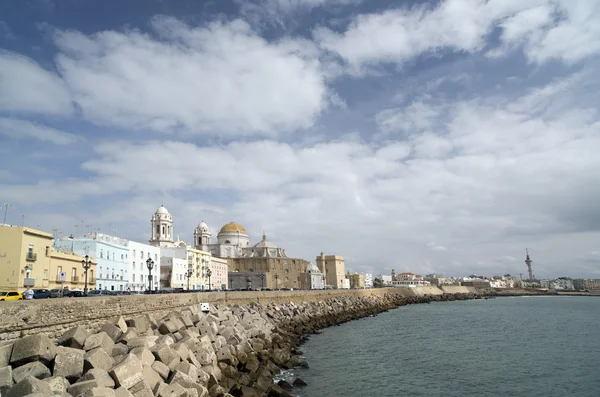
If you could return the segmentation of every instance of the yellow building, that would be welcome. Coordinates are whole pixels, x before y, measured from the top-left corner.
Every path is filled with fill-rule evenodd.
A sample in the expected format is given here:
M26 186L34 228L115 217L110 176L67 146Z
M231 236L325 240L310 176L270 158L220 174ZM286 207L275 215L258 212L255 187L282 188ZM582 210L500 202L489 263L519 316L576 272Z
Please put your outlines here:
M209 289L208 282L209 284L209 279L206 273L210 267L211 255L209 252L204 251L187 246L188 271L192 269L190 280L190 289L199 290Z
M22 291L29 287L33 289L64 289L84 288L84 270L82 264L82 257L69 253L55 252L52 247L53 234L22 226L0 225L0 289L4 290L15 289ZM92 258L92 263L88 273L88 289L94 288L95 262Z
M349 280L350 288L351 289L364 289L365 287L365 276L364 274L356 273L347 273L345 277L345 278Z
M334 288L341 289L345 287L345 272L344 257L335 255L325 255L322 251L320 255L316 257L316 264L319 269L325 276L326 285Z

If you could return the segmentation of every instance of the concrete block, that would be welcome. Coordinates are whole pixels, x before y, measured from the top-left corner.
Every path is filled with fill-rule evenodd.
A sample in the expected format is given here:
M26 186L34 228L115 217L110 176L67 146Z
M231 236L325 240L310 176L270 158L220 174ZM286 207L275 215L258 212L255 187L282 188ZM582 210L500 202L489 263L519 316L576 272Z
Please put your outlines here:
M198 383L202 384L208 387L210 378L210 376L208 373L201 369L198 369L197 374Z
M135 328L131 328L126 331L126 332L122 334L120 341L126 343L135 338L139 337L139 335Z
M4 391L13 386L13 381L12 368L9 366L5 366L0 368L0 396L3 391Z
M171 345L175 343L175 338L170 334L164 334L166 335L161 335L156 338L155 342L157 345L162 344Z
M137 316L139 317L135 317L131 320L129 325L137 330L138 333L145 333L149 328L150 330L150 322L147 317L143 316Z
M190 351L188 347L185 343L179 343L179 342L172 345L171 348L178 353L182 360L186 360L188 356L190 353Z
M112 351L111 350L111 355L114 359L114 357L127 354L129 352L129 348L125 345L122 343L118 343L114 345Z
M140 336L127 341L127 346L130 350L138 347L151 348L155 345L155 341L153 341L151 337L147 336Z
M163 380L165 380L169 377L170 371L169 367L165 364L159 361L154 361L151 366L151 368L155 370Z
M98 387L105 387L114 388L115 383L111 376L110 376L106 370L94 368L88 371L81 377L76 382L81 382L89 380L96 380Z
M159 387L157 397L187 397L187 392L185 388L179 384L175 383L174 384L170 384L163 387Z
M101 329L101 332L105 332L111 339L115 343L119 341L123 333L123 331L117 326L113 324L104 324Z
M47 382L50 386L51 390L56 394L57 393L67 393L70 383L66 378L59 376L55 376L48 378L44 379L44 382Z
M109 372L111 376L115 381L117 387L124 387L128 389L143 380L142 365L135 355L129 354L127 358L122 362L114 366Z
M167 320L163 320L159 325L158 329L161 334L163 335L168 334L172 334L178 331L179 329L174 320L168 319Z
M61 337L58 338L57 342L59 345L73 348L82 349L84 345L86 339L91 335L90 332L81 326L77 326L70 329L63 333Z
M187 375L180 371L175 370L169 379L168 384L178 384L185 388L192 388L197 390L200 397L206 397L208 394L208 390L203 386L197 383L195 379L193 379Z
M54 376L60 376L64 377L71 382L73 382L83 375L84 363L84 356L85 352L83 350L67 347L59 346L56 350L56 354L54 362L53 373Z
M153 392L154 393L158 385L163 382L163 378L150 366L143 365L143 377L145 381Z
M132 394L126 389L122 387L118 387L120 388L115 389L115 397L133 397L133 394Z
M26 364L19 367L13 369L12 374L14 382L18 383L24 379L31 376L38 379L42 379L47 378L51 376L51 372L45 365L40 362L31 362Z
M130 353L135 355L140 361L143 365L151 366L154 361L155 361L155 357L153 353L148 349L146 348L141 347L130 350Z
M101 387L97 387L86 390L82 395L76 397L115 397L115 390L111 388Z
M25 396L29 394L37 393L41 393L47 396L51 396L54 394L50 388L49 384L32 376L29 376L18 383L11 388L5 393L1 393L3 397L21 397Z
M152 390L148 384L145 380L142 380L127 390L135 397L154 397L154 394Z
M109 335L105 332L101 332L96 334L90 335L86 340L84 346L84 350L89 351L101 347L107 352L111 352L114 345L114 342Z
M190 377L195 380L197 380L198 376L198 368L188 362L181 362L175 366L174 370L183 372L184 373Z
M212 359L214 354L211 348L211 351L202 348L194 354L198 362L202 365L207 365L211 363L212 363L213 359Z
M156 345L152 350L153 353L156 359L167 365L171 369L181 361L179 354L172 349L168 345L162 344L160 345Z
M9 365L12 351L13 347L13 343L11 343L0 346L0 367L4 367Z
M84 369L87 370L94 368L101 369L107 371L113 366L114 362L113 358L101 347L98 347L94 349L89 351L84 354ZM112 352L112 346L111 349Z
M109 323L114 325L120 328L123 334L124 333L128 331L128 326L123 316L117 316L113 318L112 318Z
M82 394L91 389L99 387L98 382L94 379L90 379L92 380L88 380L79 382L79 381L73 384L68 388L67 392L73 396L78 396Z
M29 362L38 361L48 364L54 359L55 353L55 346L54 342L44 335L31 335L18 340L13 345L10 362L13 367L22 365Z
M186 389L187 395L189 397L198 397L199 395L197 390L192 388L188 388Z

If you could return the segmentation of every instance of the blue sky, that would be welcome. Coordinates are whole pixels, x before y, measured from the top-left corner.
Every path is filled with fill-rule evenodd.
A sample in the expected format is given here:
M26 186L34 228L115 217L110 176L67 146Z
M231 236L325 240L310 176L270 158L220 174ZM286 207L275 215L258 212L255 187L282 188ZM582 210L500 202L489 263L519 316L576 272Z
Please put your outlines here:
M287 249L288 254L311 259L322 251L346 256L347 270L389 273L390 269L447 275L525 273L524 250L530 248L537 277L575 276L600 277L600 217L597 210L600 174L599 107L600 4L594 0L459 0L407 2L344 0L167 1L27 0L0 2L0 203L9 203L7 223L20 224L24 213L26 225L67 235L81 229L99 229L139 241L148 240L151 214L163 203L174 216L176 234L190 242L195 225L204 219L214 232L231 220L243 224L256 242L264 229L271 241Z

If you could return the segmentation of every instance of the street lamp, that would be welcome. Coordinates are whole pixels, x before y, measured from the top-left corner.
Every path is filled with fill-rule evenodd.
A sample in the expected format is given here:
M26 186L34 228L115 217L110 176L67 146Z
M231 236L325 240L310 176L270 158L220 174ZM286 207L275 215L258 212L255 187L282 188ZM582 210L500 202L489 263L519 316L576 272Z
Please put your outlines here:
M261 286L263 290L265 287L264 282L265 278L265 274L263 273L260 274L261 282Z
M322 275L322 287L324 290L325 286L325 275Z
M148 290L151 291L152 291L152 270L154 265L154 261L150 258L148 258L146 262L147 267L149 271L148 282Z
M210 268L206 270L206 275L208 276L209 280L209 291L213 290L212 289L211 278L212 272Z
M248 276L246 279L247 283L247 290L249 291L251 290L252 282L252 277Z
M190 288L190 279L192 275L193 271L193 269L189 268L186 274L185 273L185 277L187 277L187 290L191 289Z
M85 259L82 259L81 263L84 270L85 279L84 280L84 293L86 293L87 295L88 289L87 285L88 281L88 271L92 264L92 261L89 260L89 256L87 255L86 254Z
M300 276L297 277L298 281L298 288L299 290L301 286L300 285Z
M277 290L278 288L278 280L279 276L277 273L274 275L276 287L275 289Z

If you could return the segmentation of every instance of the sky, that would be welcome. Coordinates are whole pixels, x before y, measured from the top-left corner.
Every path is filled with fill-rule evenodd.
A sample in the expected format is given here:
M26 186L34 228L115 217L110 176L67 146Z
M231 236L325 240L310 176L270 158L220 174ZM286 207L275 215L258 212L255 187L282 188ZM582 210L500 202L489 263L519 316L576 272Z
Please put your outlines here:
M536 278L600 277L600 7L598 0L461 0L427 1L349 0L122 0L9 0L0 2L0 204L7 203L6 223L56 231L60 237L95 229L137 241L149 240L151 215L163 204L174 216L174 233L191 244L194 227L204 219L215 238L221 226L232 221L242 224L256 243L263 233L291 256L312 260L322 252L345 256L346 270L389 274L390 270L450 275L526 275L525 250L529 248Z

